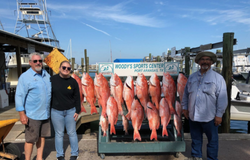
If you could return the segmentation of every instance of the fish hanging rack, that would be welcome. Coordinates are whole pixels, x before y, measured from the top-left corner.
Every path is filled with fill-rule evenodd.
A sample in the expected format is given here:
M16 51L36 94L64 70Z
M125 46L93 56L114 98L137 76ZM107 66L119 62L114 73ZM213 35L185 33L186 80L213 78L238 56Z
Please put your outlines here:
M161 124L157 132L157 140L150 140L150 136L151 132L149 128L148 121L146 120L143 121L141 128L139 131L141 135L142 141L133 141L133 129L131 121L129 121L129 128L128 130L129 134L125 135L123 128L121 116L119 116L117 123L115 126L116 131L116 135L110 135L110 124L107 132L107 136L103 137L103 134L100 125L99 128L97 138L97 152L99 156L103 159L105 158L105 154L132 154L136 153L140 154L147 153L165 153L169 152L174 154L174 156L178 158L181 152L185 152L186 146L184 139L183 126L181 132L181 136L177 137L177 131L175 127L174 122L173 115L171 116L171 120L167 127L168 132L169 136L162 137L162 128ZM101 107L100 107L99 113L103 112ZM176 83L177 77L173 77ZM128 111L124 111L125 114ZM175 109L175 103L174 106Z

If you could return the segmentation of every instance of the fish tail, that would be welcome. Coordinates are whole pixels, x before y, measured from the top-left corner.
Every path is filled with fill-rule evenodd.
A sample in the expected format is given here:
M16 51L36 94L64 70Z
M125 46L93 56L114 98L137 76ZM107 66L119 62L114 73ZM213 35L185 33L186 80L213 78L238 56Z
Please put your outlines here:
M106 132L103 132L103 137L106 137L107 136Z
M139 139L137 140L141 141L141 137L139 131L136 129L134 129L134 140Z
M93 105L91 107L91 115L94 113L98 114L96 107Z
M151 135L150 140L154 140L153 139L157 140L157 134L156 129L153 129Z
M177 137L181 137L181 132L178 132L177 135Z
M131 120L131 113L129 111L125 116L127 120Z
M172 105L173 104L168 105L170 106L170 114L176 114L176 112Z
M113 132L113 134L116 134L115 126L111 124L110 132L110 136Z
M87 113L85 108L84 107L83 103L81 106L81 112L83 112Z
M118 114L123 115L123 111L121 103L118 108Z
M168 133L166 127L163 127L162 133L162 137L164 137L164 135L168 136Z

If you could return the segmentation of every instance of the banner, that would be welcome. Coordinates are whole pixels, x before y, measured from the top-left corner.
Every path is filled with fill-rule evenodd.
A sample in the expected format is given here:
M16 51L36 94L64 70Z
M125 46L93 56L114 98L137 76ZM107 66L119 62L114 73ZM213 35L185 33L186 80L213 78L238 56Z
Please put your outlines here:
M128 76L128 75L132 76L136 76L139 74L137 73L142 73L146 76L150 76L154 73L155 73L159 76L163 76L163 72L169 72L171 76L176 75L180 74L179 73L179 63L177 62L141 62L139 63L99 63L98 65L99 69L99 73L101 73L105 76L111 76L112 73L116 73L119 76Z

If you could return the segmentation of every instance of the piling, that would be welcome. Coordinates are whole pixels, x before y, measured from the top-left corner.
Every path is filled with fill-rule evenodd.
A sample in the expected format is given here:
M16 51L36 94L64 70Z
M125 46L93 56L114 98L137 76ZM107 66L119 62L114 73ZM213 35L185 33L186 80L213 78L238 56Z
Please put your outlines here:
M81 62L82 74L84 71L84 58L81 58Z
M190 47L185 47L185 75L188 76L190 75L190 54L189 56L190 51Z
M16 47L16 57L17 65L17 69L18 79L22 73L21 60L20 47L18 47L20 46Z
M230 131L230 117L231 99L231 95L232 79L231 81L232 73L232 69L233 51L234 37L234 33L224 33L223 36L223 64L222 75L224 78L226 82L228 99L228 105L224 114L222 118L221 132L224 133L229 133Z
M74 71L75 59L76 58L71 58L71 65L72 71Z
M84 53L85 61L85 72L87 72L87 49L84 49Z

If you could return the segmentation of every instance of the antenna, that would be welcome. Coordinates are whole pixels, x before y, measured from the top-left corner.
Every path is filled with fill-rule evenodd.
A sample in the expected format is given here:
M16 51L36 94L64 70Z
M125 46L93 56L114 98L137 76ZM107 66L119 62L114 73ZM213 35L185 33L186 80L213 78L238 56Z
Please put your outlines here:
M0 21L0 25L2 28L3 31L4 29L4 28L1 22L1 19Z

